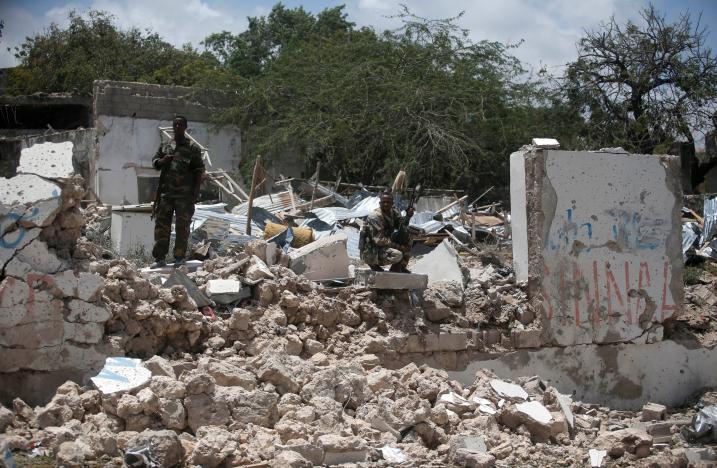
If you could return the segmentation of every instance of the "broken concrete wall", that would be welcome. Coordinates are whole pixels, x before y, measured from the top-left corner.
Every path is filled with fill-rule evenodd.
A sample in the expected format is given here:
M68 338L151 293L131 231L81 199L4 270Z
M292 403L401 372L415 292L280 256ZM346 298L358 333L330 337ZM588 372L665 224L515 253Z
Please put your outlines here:
M238 128L229 126L217 128L211 121L221 107L226 106L226 99L222 100L221 95L191 88L125 82L97 81L94 87L94 110L98 144L98 156L91 170L93 175L90 186L97 194L102 203L118 205L147 202L152 190L148 189L158 177L158 172L151 166L151 160L160 143L159 126L170 127L174 115L184 115L188 120L188 132L203 145L208 148L212 165L207 165L208 170L222 169L232 171L237 169L240 160L241 136Z
M86 182L90 174L90 162L94 157L96 150L94 129L90 128L27 136L22 136L0 140L0 176L8 178L16 175L22 149L48 142L58 143L63 142L72 142L72 163L76 174L81 175Z
M699 390L717 386L717 375L714 371L714 363L717 356L717 349L702 347L693 342L682 343L667 340L655 343L576 346L568 349L556 347L533 350L519 350L499 356L486 354L474 356L463 370L449 372L450 376L460 382L471 382L478 370L489 369L504 378L515 378L526 375L526 369L541 376L545 382L578 399L618 409L637 409L649 401L656 401L671 406L681 406Z
M672 156L635 155L622 153L554 151L529 148L511 155L512 175L520 175L520 165L524 167L525 177L511 179L512 204L519 209L525 198L525 213L515 213L513 227L515 270L523 281L527 270L529 296L536 310L542 310L544 337L547 342L563 346L590 343L610 343L634 340L649 332L651 339L662 339L661 323L679 314L683 297L680 211L681 203L679 160Z
M51 386L33 389L40 376L48 382L58 382L100 369L106 355L103 344L104 324L111 316L98 300L103 283L101 276L72 270L71 247L79 236L84 221L77 208L83 193L81 179L73 176L71 142L36 145L22 151L17 175L10 179L0 179L0 299L0 385L0 399L9 399L19 394L52 392Z
M94 128L72 130L41 135L37 135L24 138L21 141L21 150L39 144L48 143L72 142L72 164L75 174L79 174L87 182L90 176L90 161L96 157L96 133Z

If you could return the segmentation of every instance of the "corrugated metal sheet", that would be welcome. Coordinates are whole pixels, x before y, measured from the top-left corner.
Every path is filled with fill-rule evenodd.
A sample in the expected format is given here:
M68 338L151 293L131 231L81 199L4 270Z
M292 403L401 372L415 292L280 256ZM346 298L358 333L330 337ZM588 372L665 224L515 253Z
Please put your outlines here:
M682 224L682 247L683 255L691 248L699 236L698 232L699 230L695 222L690 222Z
M289 191L285 191L270 195L265 195L257 197L253 200L253 207L258 207L263 208L271 213L278 213L284 211L288 211L292 209L291 197ZM248 201L237 206L232 209L233 214L246 216L248 212ZM296 195L294 195L294 200L297 205L304 202Z
M703 219L704 217L704 230L700 240L700 244L704 244L705 242L710 241L717 232L717 197L704 199Z
M234 233L229 235L238 239L237 234L246 236L246 228L247 216L225 213L220 213L213 211L208 211L200 209L196 209L192 219L192 230L198 229L205 222L210 218L212 226L216 226L216 222L219 220L226 222ZM261 235L263 229L256 223L252 220L252 233Z
M369 197L360 201L351 209L340 207L332 207L316 208L307 214L307 218L301 225L308 225L310 218L318 219L327 225L333 227L340 221L356 218L362 218L367 216L377 208L379 207L379 197Z

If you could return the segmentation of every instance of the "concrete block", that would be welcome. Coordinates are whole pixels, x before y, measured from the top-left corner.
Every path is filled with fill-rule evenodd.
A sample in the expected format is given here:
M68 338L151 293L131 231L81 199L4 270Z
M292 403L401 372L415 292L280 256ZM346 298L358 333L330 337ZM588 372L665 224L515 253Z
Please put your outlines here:
M80 300L74 299L69 302L69 313L65 319L69 322L98 323L104 323L109 319L111 315L109 311L103 307Z
M218 279L214 280L209 280L207 283L206 292L212 300L220 304L229 304L251 296L251 288L247 287L243 287L241 282L239 281L227 279Z
M411 268L412 273L419 274L423 274L428 276L428 285L444 281L454 281L463 286L463 274L458 261L457 253L448 240L445 240L432 251L424 256L413 264Z
M448 333L416 335L408 335L404 343L398 350L399 353L447 352L467 350L468 344L468 333L462 332L455 333Z
M677 158L670 156L638 155L623 153L558 151L529 147L511 155L511 194L514 267L517 281L528 281L528 293L531 304L541 320L549 343L563 346L592 343L616 343L636 340L657 323L681 313L683 299L681 232L680 214L682 202Z
M104 285L104 280L101 276L94 273L82 272L79 275L77 290L77 297L84 301L91 301L95 299Z
M345 278L349 277L348 268L350 261L347 251L347 236L342 233L324 237L289 253L290 267L295 273L303 275L312 280L322 280L338 278Z
M542 345L541 330L512 330L513 346L516 348L537 348Z
M22 262L31 267L33 271L44 273L55 273L65 268L65 263L56 256L54 252L49 250L46 243L38 239L36 239L17 252L14 258Z
M64 332L63 322L60 320L47 320L40 322L35 322L18 325L8 328L0 328L0 346L7 347L14 347L34 350L48 346L55 346L59 345L63 342Z
M15 231L7 233L0 239L0 268L7 264L17 251L22 249L39 236L42 230L39 228L30 229L28 230L21 228Z
M22 213L22 215L17 221L18 225L23 228L42 227L50 225L59 211L61 206L61 198L52 198L52 199L35 202Z
M73 161L73 144L70 140L63 142L49 142L33 145L27 148L21 149L21 155L19 164L17 168L17 173L35 174L45 178L69 178L74 174Z
M427 288L428 280L428 276L423 274L407 273L379 272L366 268L361 268L356 270L355 283L362 286L380 289L412 290L416 289L421 290Z
M104 325L101 323L81 323L63 322L64 330L65 340L85 344L95 344L101 342L104 332Z
M324 459L323 464L331 466L349 463L357 463L366 461L368 454L368 447L361 438L354 436L345 437L334 434L326 434L318 437L318 441L324 450Z
M6 348L0 347L0 372L8 373L20 370L49 371L59 368L61 345L54 345L31 350L33 351L28 353L28 349L15 347L13 348Z
M652 421L661 420L665 419L666 411L667 408L663 405L649 402L642 407L641 421Z

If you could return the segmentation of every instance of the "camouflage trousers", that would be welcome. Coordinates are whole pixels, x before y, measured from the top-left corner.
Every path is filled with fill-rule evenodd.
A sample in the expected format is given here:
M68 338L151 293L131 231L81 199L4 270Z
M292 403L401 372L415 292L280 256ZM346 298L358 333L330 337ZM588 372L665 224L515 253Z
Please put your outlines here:
M410 253L404 253L397 249L391 248L374 247L361 252L361 259L367 264L372 267L376 266L393 265L397 264L404 267L407 267L410 257Z
M174 257L185 257L187 249L190 232L191 220L195 209L193 200L190 198L175 198L161 197L160 201L155 214L154 244L152 255L155 260L164 260L168 254L171 234L172 219L175 215L176 234L174 252Z

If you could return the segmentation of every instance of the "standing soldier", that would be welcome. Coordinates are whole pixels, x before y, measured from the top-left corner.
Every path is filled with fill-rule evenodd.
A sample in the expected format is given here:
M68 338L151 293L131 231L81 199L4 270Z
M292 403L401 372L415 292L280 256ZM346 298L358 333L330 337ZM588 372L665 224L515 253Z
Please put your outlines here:
M154 168L161 171L154 208L155 223L154 236L155 241L152 253L155 262L150 268L158 268L166 266L165 259L168 253L171 231L172 218L175 214L176 234L174 253L174 268L184 264L189 239L191 219L194 213L194 205L197 199L204 172L204 166L200 147L186 137L187 119L178 115L173 121L174 139L170 142L161 144L152 161Z
M384 271L381 265L391 265L390 271L395 272L408 273L407 265L410 258L410 243L407 235L403 240L403 243L394 242L393 232L407 228L408 222L415 212L411 206L406 211L406 217L401 217L393 207L393 194L389 191L384 191L380 198L380 207L369 215L362 229L360 237L360 258L375 271Z

